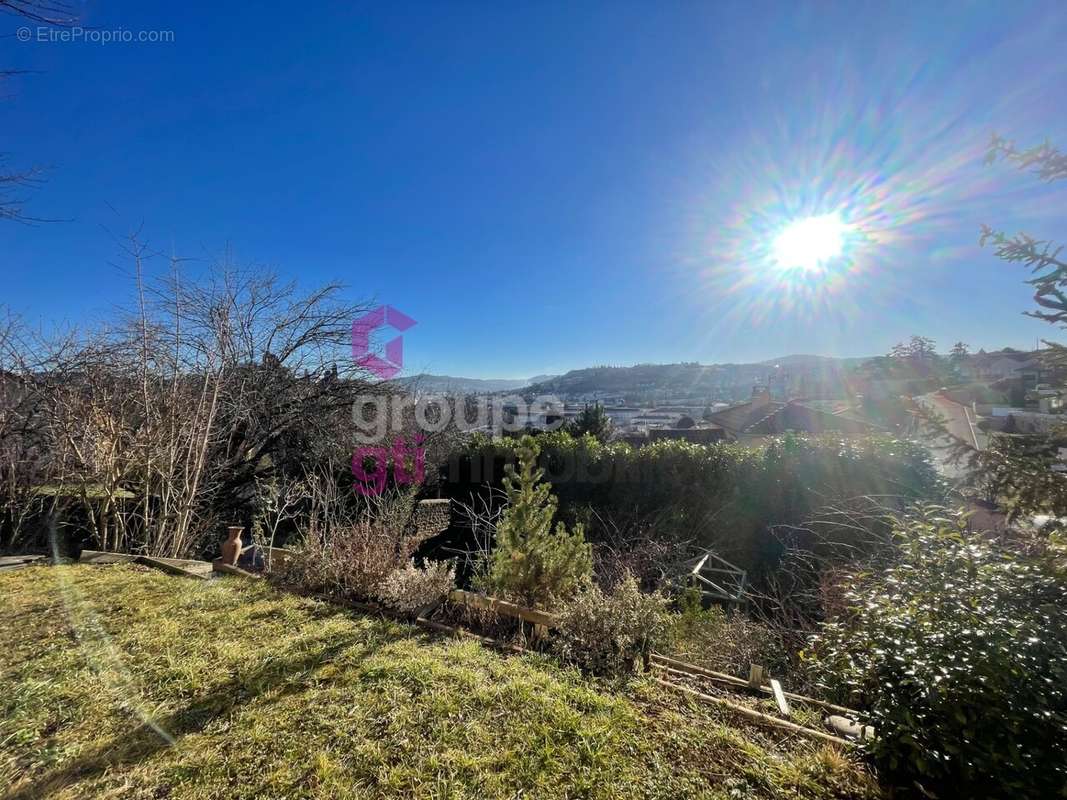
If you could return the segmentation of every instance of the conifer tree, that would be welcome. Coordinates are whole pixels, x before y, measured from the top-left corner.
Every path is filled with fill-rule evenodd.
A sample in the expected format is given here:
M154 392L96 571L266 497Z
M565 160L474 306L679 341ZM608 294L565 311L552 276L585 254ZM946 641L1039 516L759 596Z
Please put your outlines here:
M602 443L607 442L612 432L612 421L600 403L596 403L592 406L586 405L584 409L578 414L568 427L568 431L577 438L587 433L593 436Z
M483 584L487 590L533 606L550 607L571 596L592 573L591 546L585 541L583 527L579 523L570 532L561 521L553 531L552 524L557 508L557 500L551 493L551 484L542 482L543 470L535 466L540 448L532 436L523 436L518 453L518 469L509 464L504 482L508 503L496 528L495 547L488 560Z
M1059 527L1067 513L1067 484L1062 474L1051 469L1059 460L1059 446L1067 433L1067 429L1061 426L1051 434L1009 437L993 436L987 449L977 451L969 443L955 438L955 456L968 466L971 483L990 499L998 502L1012 517L1042 513L1054 518L1049 527ZM1062 256L1062 246L1021 233L1012 236L983 225L980 243L992 245L995 255L1005 261L1025 264L1034 276L1027 281L1034 289L1034 299L1038 308L1025 314L1052 324L1061 330L1067 329L1067 261ZM1067 180L1067 155L1047 142L1031 148L1019 149L1012 142L994 135L987 158L990 163L1002 160L1032 173L1045 182ZM1050 374L1061 376L1067 372L1067 345L1046 340L1039 359ZM935 419L930 421L932 428L944 432L945 427Z

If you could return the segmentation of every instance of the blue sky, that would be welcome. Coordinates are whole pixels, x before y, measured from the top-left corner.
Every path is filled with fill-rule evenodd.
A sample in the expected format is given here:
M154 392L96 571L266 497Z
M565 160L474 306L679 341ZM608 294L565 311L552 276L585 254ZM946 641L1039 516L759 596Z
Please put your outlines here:
M82 2L83 24L97 29L173 30L172 44L17 41L18 18L0 17L3 65L35 71L14 81L0 107L0 149L14 166L50 164L49 181L33 194L28 212L63 221L34 227L0 222L1 301L32 320L92 321L129 296L130 284L112 236L142 224L154 247L207 261L228 246L243 262L266 265L309 286L340 278L353 295L392 304L419 321L405 336L407 370L513 378L604 363L760 360L795 352L850 356L877 354L913 333L985 347L1026 346L1054 331L1020 315L1031 304L1022 269L1003 264L976 244L981 222L1067 239L1061 216L1067 187L1045 187L1004 167L981 166L983 147L994 130L1027 144L1047 137L1066 145L1067 15L1060 3L487 3L273 4L103 2ZM766 252L777 230L795 217L839 211L866 239L838 267L797 281L767 263Z

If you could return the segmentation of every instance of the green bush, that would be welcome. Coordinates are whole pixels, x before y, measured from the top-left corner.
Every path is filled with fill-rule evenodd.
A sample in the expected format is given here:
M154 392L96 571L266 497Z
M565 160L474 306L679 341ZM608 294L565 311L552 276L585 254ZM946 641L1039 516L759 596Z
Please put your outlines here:
M494 545L480 582L485 591L536 607L551 608L560 601L568 599L592 574L592 555L590 545L585 541L582 526L577 524L570 532L561 521L551 529L557 506L550 484L541 482L543 471L537 468L538 445L531 436L521 439L518 470L510 464L504 483L508 503L496 527Z
M879 738L868 745L884 776L900 786L918 786L941 797L1050 797L1067 795L1067 762L1062 751L1067 735L1067 587L1041 562L1023 560L986 541L966 536L959 521L930 514L901 523L896 533L901 550L899 561L889 569L856 575L846 595L852 609L843 619L825 625L803 656L818 681L843 701L869 710Z
M593 584L586 585L563 609L553 645L557 653L565 660L591 672L606 675L618 675L630 672L639 658L646 666L652 650L663 647L669 639L670 624L666 598L660 593L646 594L641 592L634 576L627 575L608 593Z

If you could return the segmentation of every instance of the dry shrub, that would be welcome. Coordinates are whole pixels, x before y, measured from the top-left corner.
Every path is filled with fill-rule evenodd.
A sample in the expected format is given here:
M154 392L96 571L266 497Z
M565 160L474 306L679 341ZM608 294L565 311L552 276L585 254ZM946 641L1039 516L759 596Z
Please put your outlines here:
M397 536L386 527L371 521L361 521L333 531L326 537L306 542L277 572L277 578L282 582L298 586L307 591L320 592L342 597L370 599L387 575L403 563L399 555Z
M753 621L739 613L728 613L716 605L707 609L702 608L699 596L691 590L682 599L680 612L673 620L671 654L675 657L713 669L737 675L747 675L750 664L759 664L771 670L772 674L783 675L789 670L789 651L779 631L772 627Z
M594 545L594 570L597 583L603 588L610 588L618 584L628 574L634 575L640 584L646 587L661 585L682 570L680 552L685 550L676 544L647 537L642 537L622 542L599 542Z
M592 532L594 567L594 578L601 588L609 590L620 582L629 573L636 577L640 586L646 589L665 585L683 570L689 553L688 543L665 539L657 531L664 523L665 513L642 515L631 509L598 509L588 505L578 516L586 520L587 530Z
M421 609L445 597L455 584L455 572L453 566L444 562L428 562L421 568L416 566L411 560L389 573L374 591L376 598L389 608L405 615L413 615Z
M443 585L451 586L454 575L451 569L443 565L435 565L424 570L417 569L409 560L421 541L412 527L413 495L410 491L366 498L361 518L355 520L336 513L327 532L309 536L306 542L273 571L273 577L281 583L338 597L365 600L380 600L389 606L408 613L442 594L438 589ZM417 597L429 597L428 601L412 605Z

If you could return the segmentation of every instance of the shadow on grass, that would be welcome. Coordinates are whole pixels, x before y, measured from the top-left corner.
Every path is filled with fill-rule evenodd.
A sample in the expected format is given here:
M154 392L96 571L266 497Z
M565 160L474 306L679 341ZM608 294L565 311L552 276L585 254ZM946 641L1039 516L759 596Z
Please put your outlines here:
M345 637L302 641L297 655L284 658L285 652L269 658L264 665L251 673L233 678L190 704L164 717L147 722L119 738L112 739L83 754L72 763L46 773L35 780L4 795L4 800L38 800L83 780L96 778L106 772L142 761L171 745L152 727L157 726L177 741L186 734L200 732L212 721L236 711L245 703L280 686L279 698L306 690L307 683L298 677L334 660L343 651L357 645L360 652L346 655L346 667L353 668L389 643L407 638L411 633L383 622L373 628Z

